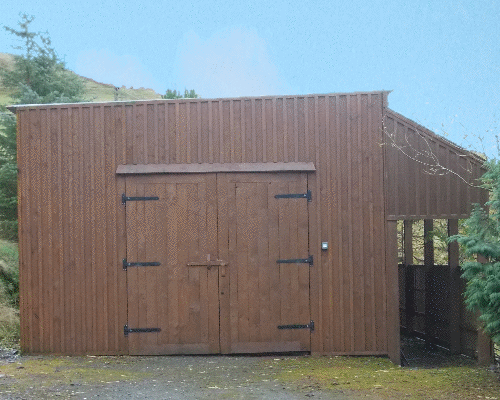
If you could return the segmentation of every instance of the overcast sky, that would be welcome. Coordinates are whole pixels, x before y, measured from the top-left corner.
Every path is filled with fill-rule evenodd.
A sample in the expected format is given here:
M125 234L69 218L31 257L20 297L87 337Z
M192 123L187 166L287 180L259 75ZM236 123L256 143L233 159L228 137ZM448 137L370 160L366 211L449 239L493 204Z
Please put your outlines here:
M163 94L167 89L194 89L204 98L223 97L323 93L382 90L394 90L389 96L389 107L466 147L470 144L480 151L474 135L485 136L485 151L493 155L494 134L498 134L500 87L500 0L451 1L443 0L409 2L392 0L306 1L153 1L45 1L1 0L0 5L0 25L16 27L20 11L36 16L32 29L49 32L54 47L69 69L94 80L119 86L150 87ZM0 33L0 52L14 52L15 38L2 29Z

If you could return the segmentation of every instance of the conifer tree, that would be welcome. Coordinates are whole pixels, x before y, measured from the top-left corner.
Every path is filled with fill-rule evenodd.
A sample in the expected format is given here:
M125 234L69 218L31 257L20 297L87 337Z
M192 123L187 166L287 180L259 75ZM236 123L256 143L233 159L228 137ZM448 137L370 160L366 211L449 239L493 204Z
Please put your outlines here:
M30 25L33 21L34 17L22 14L18 29L5 26L3 27L18 39L20 44L12 47L23 54L14 55L13 69L0 69L0 78L4 87L11 89L14 104L55 103L74 102L83 101L84 85L80 78L66 69L64 62L60 60L52 46L48 33L34 32L30 30ZM0 105L0 233L4 238L16 239L17 201L16 129L16 120L14 115L7 111L4 105Z
M467 283L465 294L465 302L470 309L481 312L480 318L484 323L484 331L489 334L494 342L500 345L500 159L491 159L484 164L488 171L481 178L482 186L489 191L490 197L485 209L479 205L475 205L470 217L465 221L465 234L456 235L449 238L450 241L456 241L462 246L467 256L481 256L485 262L467 262L462 265L463 277Z

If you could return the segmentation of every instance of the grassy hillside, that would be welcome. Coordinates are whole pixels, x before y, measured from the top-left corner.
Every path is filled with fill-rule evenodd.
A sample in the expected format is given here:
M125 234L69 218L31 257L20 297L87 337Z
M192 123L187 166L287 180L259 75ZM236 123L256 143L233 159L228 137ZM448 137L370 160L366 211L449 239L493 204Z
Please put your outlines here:
M84 97L90 101L97 102L120 100L131 100L154 99L158 99L162 97L152 89L139 88L139 89L121 87L116 90L114 86L110 84L100 83L86 77L82 77L86 89ZM10 54L4 53L0 53L0 69L11 69L15 58ZM12 104L11 91L3 86L0 80L0 104Z

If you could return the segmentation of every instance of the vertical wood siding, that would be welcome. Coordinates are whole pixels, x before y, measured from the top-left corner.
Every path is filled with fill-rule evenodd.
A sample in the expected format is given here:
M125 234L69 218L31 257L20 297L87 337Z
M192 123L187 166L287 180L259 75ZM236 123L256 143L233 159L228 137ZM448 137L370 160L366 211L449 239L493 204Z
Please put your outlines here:
M485 172L482 168L482 160L478 157L471 157L467 152L443 138L439 137L427 129L406 118L389 109L385 116L384 130L387 165L385 172L387 191L388 219L421 219L425 218L444 219L466 218L470 214L472 203L483 203L487 200L485 191L481 190L476 186L480 183L477 179Z
M127 322L126 274L121 267L121 261L126 255L125 211L119 200L125 186L124 179L114 174L119 164L148 164L314 162L317 172L309 173L308 184L314 199L310 204L310 250L315 262L310 271L311 316L317 326L311 337L314 353L388 354L388 339L385 236L384 161L382 123L387 92L364 93L206 100L144 101L131 103L75 104L18 108L21 277L22 350L31 353L48 352L70 354L119 354L129 352L122 328ZM428 210L432 203L436 208L443 195L422 194L417 185L411 195ZM389 192L401 197L404 193L391 185ZM329 251L320 251L321 241L329 241ZM390 200L391 210L401 203ZM410 180L417 180L417 172L412 172Z

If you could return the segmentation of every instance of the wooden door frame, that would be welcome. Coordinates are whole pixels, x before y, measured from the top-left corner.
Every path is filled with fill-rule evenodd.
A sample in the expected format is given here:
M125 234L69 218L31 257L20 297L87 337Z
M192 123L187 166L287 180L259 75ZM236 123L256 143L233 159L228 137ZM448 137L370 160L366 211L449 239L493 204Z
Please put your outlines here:
M228 188L230 182L238 181L243 183L246 176L250 182L267 182L275 180L275 177L284 176L290 177L292 182L301 182L307 192L309 177L307 171L286 171L288 172L272 173L272 179L269 173L243 173L233 174L225 173L217 174L217 194L219 215L228 212L228 205L226 202L229 196L225 192ZM231 301L231 296L227 295L230 288L228 276L224 277L219 274L219 285L221 294L220 307L221 312L220 317L221 330L220 332L221 350L222 354L239 353L238 344L232 343L231 334L233 328L231 325L231 314L232 310ZM229 251L229 246L221 246L228 235L228 226L221 222L219 217L218 226L219 257L229 262L229 268L231 268L231 263ZM297 322L301 324L308 324L312 318L310 281L311 283L311 271L309 266L303 267L307 268L308 298L307 300L308 306L307 312L308 316L307 321L290 321L290 323ZM307 247L304 251L310 254L312 246L309 237L310 221L311 213L308 203L306 207L307 213L307 237L306 239ZM282 352L293 351L298 351L298 349L290 345L284 344L274 351ZM311 331L309 331L307 350L303 351L311 351L312 345L312 338ZM269 350L257 350L263 346L255 345L255 352L266 352ZM308 201L305 199L299 199L296 201Z
M225 168L222 170L213 169L207 173L215 175L215 213L216 217L215 222L215 226L217 238L217 254L219 259L224 260L228 260L227 248L219 246L225 228L219 225L219 215L227 210L226 197L219 194L220 186L219 182L222 181L224 176L228 176L237 175L241 180L244 175L260 176L267 175L280 176L284 175L301 176L305 179L305 186L307 191L311 183L308 172L314 171L314 166L311 167L311 163L295 163L304 165L294 166L289 169L281 167L281 170L273 170L269 171L260 165L258 169L246 168L241 172L241 166L238 166L237 170L229 171ZM230 310L229 281L226 267L219 267L218 288L219 310L219 354L231 353L230 335L231 329L229 314ZM155 181L162 180L162 174L151 175L147 173L143 174L135 172L135 173L124 174L120 177L128 177L137 182L135 177L145 179L151 183ZM311 255L314 251L314 247L311 242L310 237L311 219L314 218L313 208L307 206L307 222L308 236L307 245ZM128 245L126 210L124 216L123 236L125 240L124 249L126 253ZM312 291L309 287L308 297L308 314L311 319L313 318L312 300ZM197 175L205 175L200 173L198 169L189 167L189 171ZM125 194L128 179L120 179ZM186 171L177 171L171 175L181 176L186 175ZM308 347L310 352L312 349L312 335L309 333L309 342ZM308 267L309 286L310 288L312 273ZM128 320L128 302L129 300L127 295L127 305L126 320ZM124 290L128 286L126 282ZM310 321L302 321L307 324Z

